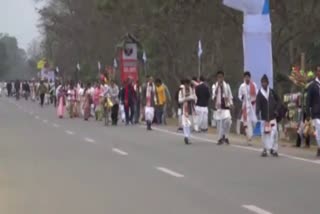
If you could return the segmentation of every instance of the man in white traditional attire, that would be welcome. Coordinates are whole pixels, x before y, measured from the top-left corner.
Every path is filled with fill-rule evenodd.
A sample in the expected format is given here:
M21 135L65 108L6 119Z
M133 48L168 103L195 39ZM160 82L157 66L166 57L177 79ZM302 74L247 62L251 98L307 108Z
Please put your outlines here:
M154 118L156 98L156 91L154 82L152 77L148 77L148 81L143 91L143 96L145 96L144 102L145 106L145 119L147 127L147 130L150 131L152 130L152 123Z
M190 140L192 121L192 117L194 116L195 112L195 105L194 107L197 98L196 97L194 88L191 85L191 81L189 80L185 80L184 83L184 87L180 89L179 96L179 103L181 104L182 108L182 123L184 135L184 141L186 145L190 144Z
M262 138L261 138L264 148L261 157L268 157L268 150L272 156L277 157L278 155L278 139L277 118L280 105L280 100L278 96L273 89L269 88L269 81L268 76L264 75L261 80L261 84L262 86L258 93L256 103L256 112L258 116L261 120L261 130Z
M229 140L228 137L230 130L232 122L230 109L232 108L233 104L233 97L231 89L229 84L224 81L224 72L222 71L218 71L216 77L217 75L217 81L212 87L212 96L214 108L214 116L213 114L214 119L217 123L218 135L218 139L219 139L217 144L220 145L225 144L223 143L229 144Z
M238 97L242 102L241 121L243 124L247 138L248 144L250 147L252 139L253 135L253 131L255 127L257 122L256 111L256 98L258 91L256 83L254 83L251 79L251 73L247 71L247 72L244 73L244 81L241 85L239 89Z

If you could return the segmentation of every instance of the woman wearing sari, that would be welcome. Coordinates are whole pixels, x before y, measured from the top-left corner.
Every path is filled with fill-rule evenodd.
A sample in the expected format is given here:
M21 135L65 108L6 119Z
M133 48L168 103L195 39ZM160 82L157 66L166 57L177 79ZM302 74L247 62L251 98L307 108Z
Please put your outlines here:
M92 84L88 83L87 86L84 91L84 101L83 105L84 119L85 121L89 121L88 120L90 116L92 100L91 91L90 93L91 85Z
M63 86L61 86L60 88L59 86L58 92L58 96L57 94L58 100L58 105L57 112L57 116L62 119L64 115L66 103L66 94Z
M102 121L102 112L103 100L101 96L101 95L103 91L103 89L102 89L100 84L97 84L95 89L94 91L93 100L95 113L95 117L97 121Z
M68 91L69 110L70 119L71 118L73 118L77 116L76 107L77 95L77 91L74 87L74 84L72 83L70 83L70 89Z

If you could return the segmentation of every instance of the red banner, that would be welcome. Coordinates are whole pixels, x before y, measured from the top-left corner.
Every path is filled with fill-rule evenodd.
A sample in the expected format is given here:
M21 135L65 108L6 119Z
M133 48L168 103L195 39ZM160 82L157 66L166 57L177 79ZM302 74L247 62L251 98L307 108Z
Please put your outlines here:
M132 43L128 44L126 44L125 48L122 49L120 53L120 61L121 79L123 83L125 81L129 78L133 79L136 82L138 79L138 68L137 49L137 45Z

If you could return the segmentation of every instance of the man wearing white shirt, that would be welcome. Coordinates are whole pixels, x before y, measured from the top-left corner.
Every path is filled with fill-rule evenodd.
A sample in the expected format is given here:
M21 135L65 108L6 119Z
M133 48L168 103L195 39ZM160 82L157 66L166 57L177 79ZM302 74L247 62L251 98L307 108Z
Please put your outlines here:
M318 145L317 156L319 159L320 157L320 66L317 66L316 78L313 82L308 88L307 99L307 116L312 118L314 123L314 125L316 132L316 140Z
M218 145L227 144L229 144L229 140L228 137L230 130L232 122L231 113L231 111L230 111L233 106L233 97L232 92L230 86L224 79L224 72L222 71L218 71L217 74L217 81L212 87L212 96L214 108L214 119L217 123L218 133Z
M254 83L251 79L251 73L247 71L247 72L244 73L244 81L241 85L239 89L238 97L242 102L241 121L243 124L245 129L245 133L247 137L249 147L251 145L251 141L253 136L253 131L255 127L257 122L256 111L256 99L258 91L256 83Z

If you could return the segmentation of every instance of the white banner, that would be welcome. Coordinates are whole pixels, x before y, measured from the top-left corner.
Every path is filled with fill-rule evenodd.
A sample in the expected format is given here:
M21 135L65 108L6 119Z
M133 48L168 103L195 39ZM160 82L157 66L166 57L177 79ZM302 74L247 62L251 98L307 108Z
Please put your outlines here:
M42 69L41 72L40 76L41 80L46 80L54 82L55 80L55 72L47 69Z
M267 75L270 81L270 86L273 87L273 66L272 43L272 28L270 20L269 9L269 0L224 0L223 2L225 5L234 9L242 11L244 13L243 36L244 62L244 71L250 71L254 80L259 86L261 77L265 74Z

